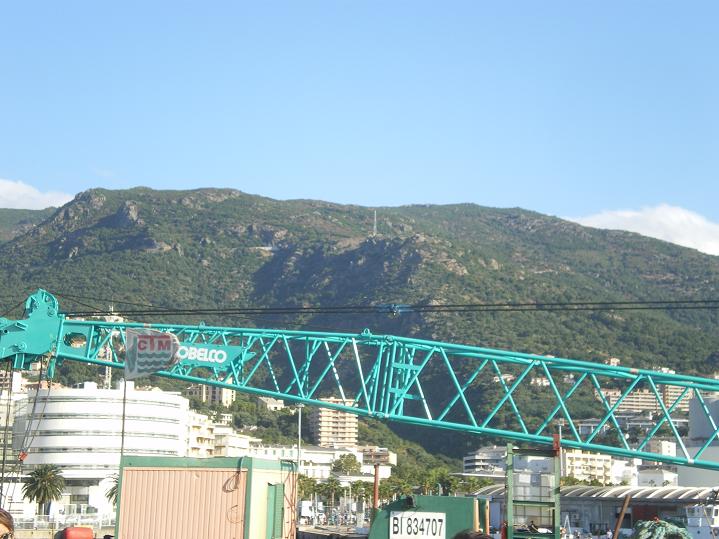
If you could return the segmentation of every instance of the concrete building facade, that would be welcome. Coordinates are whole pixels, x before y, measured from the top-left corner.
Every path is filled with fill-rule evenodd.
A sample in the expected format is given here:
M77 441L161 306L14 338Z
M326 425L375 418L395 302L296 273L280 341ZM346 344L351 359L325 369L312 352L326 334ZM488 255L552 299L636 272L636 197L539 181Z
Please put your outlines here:
M661 406L654 392L648 389L636 389L624 398L617 409L619 413L634 412L641 412L646 411L650 412L661 413ZM658 390L662 403L667 407L672 406L677 398L682 394L682 387L659 385ZM618 389L607 389L601 392L612 407L621 396L623 392ZM691 395L684 397L675 409L682 412L688 412Z
M612 456L573 449L569 450L566 449L562 451L562 469L564 475L583 481L598 481L603 485L607 485L613 483L612 466Z
M123 429L122 424L123 390L121 386L115 389L99 389L95 382L86 382L81 387L42 389L30 392L17 402L13 432L14 451L19 451L27 446L30 435L32 442L23 466L23 473L29 473L36 465L53 464L61 467L66 483L63 499L52 505L51 512L68 514L90 510L102 513L114 514L114 510L107 500L105 494L110 485L110 478L119 468ZM185 456L187 443L187 430L188 400L177 394L154 390L135 390L133 382L128 382L126 405L123 454L128 455ZM23 507L10 507L17 516L31 516L34 512L34 504L24 504Z
M468 474L490 477L504 477L504 470L506 466L506 447L493 445L480 448L473 452L466 455L463 459L463 473Z
M285 408L285 404L283 400L269 397L260 396L258 399L259 403L263 406L269 411L279 411Z
M186 389L183 393L188 398L194 398L199 400L204 403L228 407L236 400L236 392L230 389L201 384L193 384Z
M321 447L336 448L345 448L356 447L358 438L358 417L353 414L330 408L313 408L310 413L310 432L313 439L314 443ZM325 402L335 404L351 404L337 398L331 398L327 399L321 399Z
M358 446L357 449L363 454L363 462L365 465L372 466L375 464L386 465L397 465L397 454L391 451L387 448L376 446Z

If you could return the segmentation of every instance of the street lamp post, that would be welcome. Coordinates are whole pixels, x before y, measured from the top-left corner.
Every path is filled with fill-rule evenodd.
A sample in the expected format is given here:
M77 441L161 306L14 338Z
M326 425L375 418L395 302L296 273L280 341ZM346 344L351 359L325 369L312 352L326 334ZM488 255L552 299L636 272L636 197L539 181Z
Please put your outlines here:
M297 455L297 473L300 474L301 460L301 441L302 419L302 409L304 406L304 404L301 403L297 404L298 418L298 432Z
M300 480L299 480L301 464L301 436L302 414L302 408L305 406L301 403L297 404L298 418L298 432L297 455L297 467L296 471L297 477L296 481L297 487L297 497L296 502L297 506L296 513L296 522L299 523L301 515L301 499L299 489ZM313 524L314 522L314 516L313 518Z

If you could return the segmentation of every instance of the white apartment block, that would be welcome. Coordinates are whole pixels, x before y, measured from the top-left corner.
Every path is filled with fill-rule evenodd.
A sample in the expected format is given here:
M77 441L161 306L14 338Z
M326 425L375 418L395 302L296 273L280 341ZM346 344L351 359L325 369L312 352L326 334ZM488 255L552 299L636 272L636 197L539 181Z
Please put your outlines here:
M236 395L235 391L230 389L202 384L193 384L182 393L189 398L195 398L204 403L219 405L226 407L228 407L236 400Z
M653 439L648 442L647 447L647 451L664 456L676 457L677 453L676 448L676 442L669 440Z
M618 413L648 411L656 413L662 413L661 407L654 392L648 389L636 389L624 398L617 409ZM657 389L663 403L665 407L669 408L682 393L682 388L674 386L659 385ZM619 399L624 391L617 389L606 389L601 392L612 407ZM689 412L689 405L692 395L690 391L676 407L675 410L685 412Z
M274 398L261 396L258 400L262 406L263 406L269 411L279 411L285 408L285 404L283 400Z
M24 389L24 380L20 373L13 371L10 383L10 392L3 390L0 393L0 452L4 446L8 457L15 461L15 456L12 456L13 445L12 447L14 417L17 401L26 399L26 394L22 392ZM0 370L0 387L6 388L8 384L8 378L5 370Z
M340 456L351 454L362 464L362 453L355 449L345 448L328 448L308 445L304 445L300 447L301 463L299 469L301 474L320 480L330 478L332 465ZM270 460L286 460L297 461L298 455L297 446L263 445L259 444L251 447L247 455Z
M585 481L598 481L603 485L617 485L622 484L630 486L640 485L640 473L639 469L642 463L642 459L616 459L607 455L572 449L562 449L562 475Z
M612 459L611 476L612 474L611 484L621 484L629 486L635 486L639 485L639 467L642 463L642 459L630 459L626 460L622 459Z
M233 415L230 413L221 413L214 416L214 420L216 425L221 426L231 426L233 421Z
M11 393L15 393L20 392L24 384L28 383L27 382L18 371L10 371L9 376L7 370L4 369L0 369L0 389L1 387L4 394L7 386L10 385Z
M215 425L214 430L214 447L213 456L220 457L237 457L249 455L251 447L261 442L259 438L249 436L238 433L231 427L227 425Z
M215 450L215 425L208 416L194 411L190 410L187 417L187 456L197 458L207 458L215 456L214 452Z
M574 449L566 450L562 450L562 465L563 475L573 477L579 480L588 481L598 480L602 485L608 485L613 483L613 477L612 470L613 460L611 456Z
M463 459L463 472L466 474L474 474L486 476L503 476L506 465L506 446L486 446L466 455Z
M665 469L657 467L658 468L652 468L641 470L638 477L638 486L655 486L659 487L666 486L678 486L678 473Z
M313 408L310 412L310 430L314 443L321 447L338 448L347 448L356 446L358 437L358 419L356 415L338 410L329 408ZM328 399L322 399L324 402L336 404L352 404L333 397Z

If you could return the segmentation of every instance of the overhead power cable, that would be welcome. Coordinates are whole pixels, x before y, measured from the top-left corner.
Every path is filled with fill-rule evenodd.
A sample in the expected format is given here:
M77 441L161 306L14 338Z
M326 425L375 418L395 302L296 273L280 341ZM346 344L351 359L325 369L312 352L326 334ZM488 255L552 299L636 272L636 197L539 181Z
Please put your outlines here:
M236 315L255 316L259 315L332 314L340 315L357 314L382 314L397 315L409 313L520 312L549 311L608 311L631 310L710 310L719 309L719 300L649 300L645 301L634 301L598 302L594 301L578 302L521 302L450 304L388 304L329 306L257 307L193 308L159 308L110 310L68 311L66 315L79 317L100 316L111 314L134 317L159 315L166 316L195 315ZM76 303L87 306L75 298ZM97 298L91 298L97 301L104 301Z

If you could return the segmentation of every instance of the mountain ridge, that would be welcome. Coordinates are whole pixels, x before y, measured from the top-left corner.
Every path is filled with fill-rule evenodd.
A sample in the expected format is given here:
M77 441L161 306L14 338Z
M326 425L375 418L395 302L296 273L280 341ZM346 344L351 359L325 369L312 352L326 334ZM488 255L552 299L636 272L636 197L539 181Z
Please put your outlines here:
M495 209L472 204L407 206L378 209L377 236L372 235L375 209L308 200L280 201L227 189L168 191L137 188L123 191L95 189L84 192L20 235L0 244L0 277L14 296L0 298L0 307L7 309L33 288L43 287L59 295L64 310L85 310L132 302L175 308L264 307L404 304L439 304L718 299L719 258L633 233L600 230L519 208ZM449 313L404 313L394 317L385 312L363 313L236 317L206 317L201 321L218 325L292 328L357 333L368 327L374 333L392 334L602 362L613 356L632 367L668 367L684 373L711 374L719 368L719 337L716 333L717 311L628 311ZM456 456L456 451L440 442L421 440L427 447ZM187 316L171 322L199 323L199 316ZM409 437L417 436L400 426L394 429ZM139 321L168 321L144 316Z

